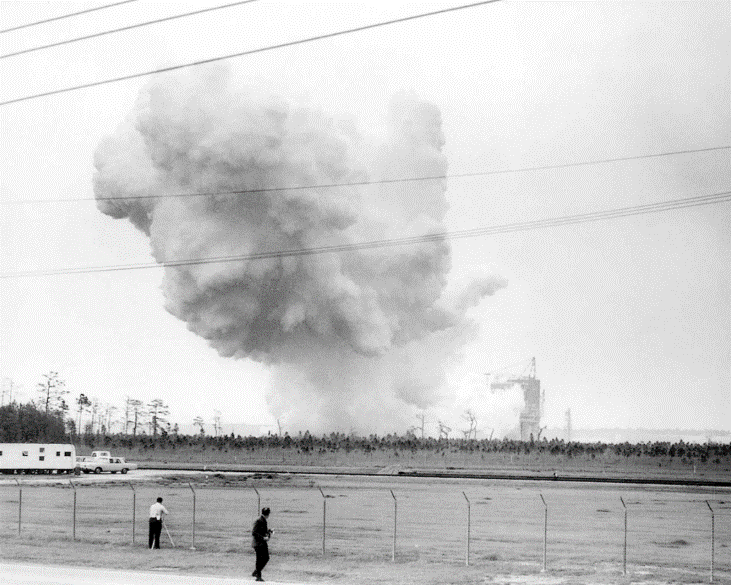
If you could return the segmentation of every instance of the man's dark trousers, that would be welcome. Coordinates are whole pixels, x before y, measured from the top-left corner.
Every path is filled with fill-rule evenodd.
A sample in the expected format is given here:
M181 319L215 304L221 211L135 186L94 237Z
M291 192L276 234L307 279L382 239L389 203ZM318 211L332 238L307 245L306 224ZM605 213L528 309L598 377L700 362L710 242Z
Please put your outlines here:
M256 554L255 576L261 576L261 573L264 568L269 560L268 544L265 542L254 547Z
M149 548L160 549L160 538L162 527L162 521L155 518L149 518Z

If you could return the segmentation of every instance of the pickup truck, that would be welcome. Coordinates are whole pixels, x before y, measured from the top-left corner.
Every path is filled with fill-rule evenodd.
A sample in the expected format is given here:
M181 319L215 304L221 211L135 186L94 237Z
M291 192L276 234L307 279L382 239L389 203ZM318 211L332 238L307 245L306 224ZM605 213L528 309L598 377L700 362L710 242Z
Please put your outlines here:
M126 462L123 458L111 456L110 452L106 451L101 451L97 452L93 452L91 456L76 456L76 467L77 473L97 473L106 472L117 473L118 471L125 475L130 470L137 470L137 464Z

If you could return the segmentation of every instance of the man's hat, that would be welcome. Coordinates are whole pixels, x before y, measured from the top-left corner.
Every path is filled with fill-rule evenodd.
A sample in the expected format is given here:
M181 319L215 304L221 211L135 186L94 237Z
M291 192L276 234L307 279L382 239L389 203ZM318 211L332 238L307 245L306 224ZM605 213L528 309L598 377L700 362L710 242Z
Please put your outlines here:
M270 508L266 507L262 509L262 515L267 516L270 514Z

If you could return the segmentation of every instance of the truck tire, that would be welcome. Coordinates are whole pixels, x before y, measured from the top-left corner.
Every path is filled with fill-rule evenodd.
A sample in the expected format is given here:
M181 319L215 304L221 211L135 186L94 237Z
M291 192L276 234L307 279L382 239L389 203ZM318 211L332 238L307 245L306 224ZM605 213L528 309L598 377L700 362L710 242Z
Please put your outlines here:
M128 470L127 468L123 468L121 471L122 474L127 474Z
M102 472L102 468L101 467L97 467L94 469L94 473L97 474L101 473Z

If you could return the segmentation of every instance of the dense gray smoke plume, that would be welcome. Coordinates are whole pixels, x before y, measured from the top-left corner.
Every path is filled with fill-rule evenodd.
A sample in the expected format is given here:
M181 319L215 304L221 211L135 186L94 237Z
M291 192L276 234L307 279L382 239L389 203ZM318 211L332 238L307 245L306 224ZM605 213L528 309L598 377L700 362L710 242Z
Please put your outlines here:
M439 108L410 94L394 97L387 116L388 131L379 136L362 137L352 122L334 120L321 112L247 90L234 89L227 69L214 68L194 76L168 76L147 86L126 122L96 149L94 184L99 210L117 219L126 217L149 237L153 256L158 262L253 254L444 232L443 220L447 209L443 180L357 187L319 188L312 185L444 174L447 169ZM162 286L168 310L222 355L264 361L272 370L272 382L268 398L273 414L284 421L287 430L383 432L400 431L413 422L415 409L427 408L444 395L444 370L460 347L474 335L474 326L463 313L507 283L499 278L487 278L470 286L450 308L441 297L450 267L450 245L445 241L342 253L166 267ZM196 197L159 197L184 193L259 189L258 193Z

